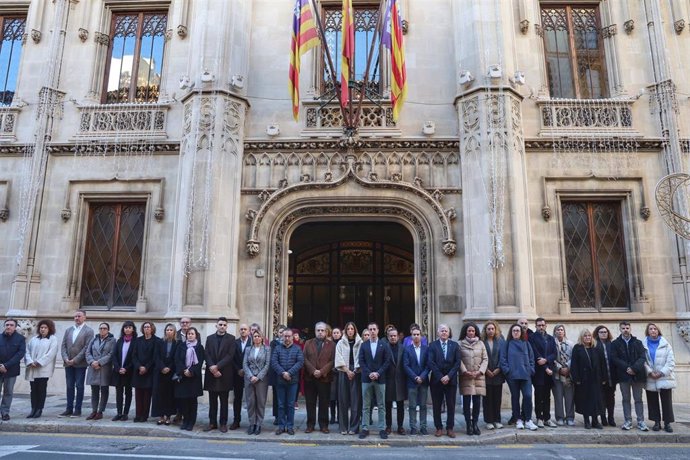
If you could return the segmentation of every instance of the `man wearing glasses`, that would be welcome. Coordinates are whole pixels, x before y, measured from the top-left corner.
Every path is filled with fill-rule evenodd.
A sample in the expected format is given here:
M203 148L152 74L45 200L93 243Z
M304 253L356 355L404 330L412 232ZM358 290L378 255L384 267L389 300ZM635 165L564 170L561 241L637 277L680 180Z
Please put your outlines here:
M186 335L188 330L192 325L192 320L188 317L182 317L179 321L179 329L177 333L177 341L182 342L186 342Z
M77 310L74 316L74 325L67 329L63 337L61 348L61 354L64 366L67 391L67 403L66 410L58 416L65 417L80 417L84 393L84 387L87 364L85 355L87 347L95 335L93 329L85 324L86 316L84 310ZM75 388L76 390L76 400L75 397Z

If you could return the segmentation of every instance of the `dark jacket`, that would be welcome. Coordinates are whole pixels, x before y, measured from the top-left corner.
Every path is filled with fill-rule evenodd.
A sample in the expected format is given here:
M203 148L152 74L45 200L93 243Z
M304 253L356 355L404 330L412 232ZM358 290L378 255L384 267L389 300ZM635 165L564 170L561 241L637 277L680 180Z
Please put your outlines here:
M244 354L243 352L252 347L252 337L248 336L244 351L242 347L242 342L240 337L237 337L235 343L235 357L234 361L236 372L234 379L233 387L235 391L241 390L244 386L244 376L239 374L243 372Z
M602 368L602 381L607 385L614 388L617 382L616 377L616 368L612 358L612 341L601 342L603 341L597 341L596 348L601 350Z
M368 340L363 342L360 348L358 359L360 366L362 377L362 383L372 383L372 381L368 376L373 372L379 373L379 378L373 383L386 384L386 373L390 365L391 355L391 350L387 343L377 340L376 345L376 353L372 356L371 342Z
M198 363L190 367L191 377L184 376L184 370L187 369L186 362L186 356L187 346L186 342L180 342L176 349L175 358L175 365L176 375L180 377L180 381L176 383L174 392L176 398L196 398L203 395L202 382L202 368L205 356L204 348L198 341L194 349L197 356Z
M570 374L575 387L574 393L575 407L576 412L585 415L598 415L601 411L601 402L602 362L601 349L594 348L586 349L582 344L576 344L573 349L571 360Z
M176 340L171 342L170 352L168 352L167 343L162 339L156 343L154 374L154 388L151 409L151 416L155 417L169 414L174 406L174 387L176 383L172 381L172 377L175 373L175 355L177 348L181 343ZM166 368L170 369L167 374L162 374L161 371Z
M531 380L535 370L535 364L533 351L531 346L528 341L512 339L514 340L507 340L501 352L500 360L502 372L507 380Z
M285 347L284 343L279 343L271 353L271 369L275 372L276 378L276 384L282 384L287 385L299 383L299 374L304 364L304 357L301 349L298 345L293 344L289 347ZM288 382L282 377L283 372L289 372L292 381Z
M161 339L155 336L146 340L143 335L137 337L133 345L134 349L132 356L132 386L135 388L153 388L154 377L155 373L156 354L157 344ZM146 373L140 374L140 367L146 368Z
M386 386L385 397L386 401L402 401L407 399L407 379L403 362L404 348L401 342L394 345L389 345L391 352L391 358L389 367L387 371L386 380Z
M620 336L612 342L611 353L616 372L616 378L617 382L646 382L646 374L645 370L646 354L644 347L641 341L632 336L627 344L623 338ZM629 366L635 372L635 376L630 376L626 371Z
M429 347L428 360L428 365L431 375L430 379L432 384L439 383L442 377L448 375L450 379L449 385L458 385L458 373L461 361L460 349L458 343L449 339L447 342L447 350L445 359L444 360L440 338L431 343Z
M554 337L548 334L543 335L537 331L529 335L529 340L534 356L535 366L535 371L532 380L533 385L543 385L553 383L553 377L546 374L546 369L553 369L555 360L557 355L557 349ZM537 364L537 360L541 358L546 359L546 363L542 365Z
M487 340L483 340L488 356L488 363L487 370L495 371L496 369L500 369L500 354L505 345L505 339L501 336L494 337L493 348L490 348ZM502 371L499 374L493 377L486 377L485 385L502 385L505 381L505 376Z
M315 380L322 383L329 383L333 380L334 374L335 343L330 340L324 339L320 353L318 352L317 339L311 339L305 342L304 351L304 381L311 381ZM317 379L313 374L315 370L321 370L321 377Z
M269 385L275 385L278 381L276 373L271 366L268 372L268 379ZM272 357L275 352L276 348L282 343L279 338L275 338L269 343L271 355Z
M204 389L208 391L225 392L233 389L233 384L237 370L235 366L236 352L235 336L227 333L221 336L215 333L208 336L206 340L205 350L206 370L204 381ZM222 376L217 378L210 372L209 367L216 365Z
M133 338L123 361L122 352L124 343L124 339L122 337L117 340L113 354L112 361L113 365L113 369L111 377L111 386L131 386L131 382L133 373L132 366L132 357L136 338ZM120 374L119 371L122 367L126 370L126 374Z
M429 346L422 344L420 346L420 359L418 363L413 343L404 348L403 360L403 364L407 379L407 383L408 389L417 387L420 385L429 385L428 353ZM416 381L416 377L421 377L422 383L417 385Z
M20 371L20 360L25 356L26 341L23 335L15 331L12 335L9 336L4 333L0 333L0 363L2 363L7 370L6 374L1 374L5 377L15 377L19 375Z
M155 360L155 368L156 374L160 374L161 370L167 367L172 371L168 373L172 375L175 371L175 355L177 347L181 346L182 342L177 341L173 341L171 347L169 354L167 350L166 342L161 339L156 343Z

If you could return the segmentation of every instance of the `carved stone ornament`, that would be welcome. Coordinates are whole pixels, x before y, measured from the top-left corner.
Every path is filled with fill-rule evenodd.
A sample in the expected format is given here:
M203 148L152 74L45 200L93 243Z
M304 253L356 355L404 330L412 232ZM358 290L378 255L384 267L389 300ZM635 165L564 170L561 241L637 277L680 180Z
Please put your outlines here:
M544 32L542 26L539 24L535 24L535 32L538 36L543 38L544 34Z
M162 222L165 216L165 210L164 208L159 206L155 208L154 213L154 217L157 222Z
M368 179L372 182L377 182L378 180L378 174L375 172L371 171L368 176Z
M448 240L443 242L443 251L445 255L449 256L453 256L456 254L457 246L456 242L453 240Z
M72 215L72 213L71 209L67 208L65 208L61 210L61 214L60 215L63 222L65 222L69 221Z
M676 33L676 34L680 35L684 29L685 27L685 21L684 19L680 19L680 20L674 22L674 29Z
M457 213L455 209L454 208L450 208L446 210L445 211L445 212L449 220L455 220L457 217Z
M324 175L324 181L327 182L331 182L333 179L333 175L331 171L326 171Z
M624 22L624 27L626 34L630 35L631 34L635 27L634 20L631 19Z
M85 43L88 38L89 32L88 30L83 28L79 28L78 33L78 35L81 41Z
M543 219L547 222L549 221L552 216L552 211L549 205L544 205L541 210L541 212Z
M253 221L256 217L256 211L252 209L249 209L245 214L245 216L246 220L251 221Z
M95 32L94 35L94 41L98 44L105 46L109 45L110 39L109 35L99 32Z
M280 188L284 188L288 186L288 180L285 178L284 178L280 180L278 186Z
M8 220L10 211L9 210L9 209L5 207L0 209L0 221L4 222Z
M165 41L170 41L172 38L173 34L173 30L171 29L167 29L164 35L165 39Z
M432 196L435 201L439 203L443 200L444 196L443 192L437 189L432 192Z
M423 180L419 177L415 177L413 181L413 182L417 187L422 188L423 186Z
M188 33L188 29L187 26L181 24L177 26L177 35L181 38L183 39L187 37Z
M23 336L28 339L35 335L37 322L35 319L28 319L17 319L17 326L16 330Z
M253 258L254 257L259 254L260 250L260 242L251 240L246 243L247 248L247 252L248 256Z
M640 210L640 216L646 221L650 218L651 214L651 211L649 207L647 206L642 206Z
M305 174L307 173L300 175L300 182L309 182L311 181L311 177L310 174Z
M690 321L678 321L676 324L677 331L680 337L684 340L686 344L690 345Z
M601 36L606 39L606 38L610 38L616 35L617 33L617 26L616 24L612 24L610 25L602 28L601 31Z
M402 181L402 174L398 173L394 173L393 175L392 173L390 180L394 182L398 182Z
M523 35L527 34L529 30L530 21L526 19L522 20L519 24L520 26L520 30Z
M31 37L34 43L38 44L41 40L42 36L42 34L39 30L33 29L31 31Z
M269 191L265 190L264 190L259 193L258 198L263 202L265 202L270 198L271 194Z

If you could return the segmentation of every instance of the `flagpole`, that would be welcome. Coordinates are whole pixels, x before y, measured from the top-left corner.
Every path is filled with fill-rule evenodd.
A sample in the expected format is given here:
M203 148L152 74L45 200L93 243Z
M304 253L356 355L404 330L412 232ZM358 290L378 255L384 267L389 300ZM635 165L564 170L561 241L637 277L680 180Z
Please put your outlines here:
M334 86L334 90L336 94L343 117L343 121L349 125L350 123L347 117L342 103L340 91L337 90L338 82L335 70L323 27L323 24L320 17L319 9L316 7L315 0L308 0L314 14L318 26L318 30L321 36L321 40L324 54L325 54L331 77Z
M366 93L369 80L369 72L373 55L374 46L376 45L377 35L381 36L382 18L384 14L385 8L384 8L389 0L380 0L379 13L377 20L377 23L371 43L366 65L362 89L360 91L355 120L359 120L363 103L364 96ZM380 55L380 49L379 51L379 57Z

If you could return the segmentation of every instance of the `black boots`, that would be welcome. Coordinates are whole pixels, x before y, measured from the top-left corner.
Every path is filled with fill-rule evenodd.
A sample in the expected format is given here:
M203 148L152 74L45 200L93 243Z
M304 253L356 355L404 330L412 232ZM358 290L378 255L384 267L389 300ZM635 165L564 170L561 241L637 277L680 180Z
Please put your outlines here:
M480 435L480 431L477 424L477 421L466 418L466 432L468 436L475 435Z
M655 422L652 428L653 431L659 431L661 430L661 426L659 421L655 421Z
M474 435L479 435L481 434L479 429L478 426L477 422L476 420L472 422L473 432Z

